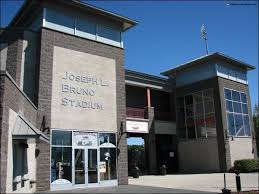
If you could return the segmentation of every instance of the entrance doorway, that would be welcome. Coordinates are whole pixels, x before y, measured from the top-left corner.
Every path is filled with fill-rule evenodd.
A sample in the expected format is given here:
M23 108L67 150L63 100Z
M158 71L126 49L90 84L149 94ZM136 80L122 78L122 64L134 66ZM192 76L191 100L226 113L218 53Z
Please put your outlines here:
M146 157L145 146L145 142L143 138L141 137L130 137L127 139L128 149L128 170L129 176L132 176L132 169L136 166L138 167L140 171L140 175L146 175L147 173Z
M52 139L51 144L51 190L58 190L89 187L96 187L100 185L111 186L118 185L117 176L117 146L116 134L114 133L78 131L70 131L66 130L52 129L51 134Z
M74 160L73 174L74 184L78 186L84 186L92 184L96 184L99 182L98 169L98 163L99 159L98 158L99 152L97 148L74 148L73 151L73 162Z
M167 167L167 172L168 174L177 173L178 171L178 163L177 144L177 137L174 135L165 135L157 134L156 137L156 153L157 167L158 173L161 166L164 165Z

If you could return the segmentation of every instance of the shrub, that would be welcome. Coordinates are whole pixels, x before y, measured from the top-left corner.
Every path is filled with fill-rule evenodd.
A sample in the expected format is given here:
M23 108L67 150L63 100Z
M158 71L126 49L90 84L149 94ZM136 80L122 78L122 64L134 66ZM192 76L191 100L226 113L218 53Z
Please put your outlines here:
M236 170L242 173L255 172L259 172L259 159L244 159L242 160L236 160L234 163L234 170Z

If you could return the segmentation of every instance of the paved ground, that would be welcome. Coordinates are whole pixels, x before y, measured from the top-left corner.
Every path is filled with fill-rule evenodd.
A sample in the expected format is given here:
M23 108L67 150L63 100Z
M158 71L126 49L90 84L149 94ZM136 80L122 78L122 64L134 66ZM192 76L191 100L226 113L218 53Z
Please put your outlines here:
M69 190L50 193L221 193L221 190L224 186L222 173L213 173L211 174L183 174L160 176L142 176L138 179L129 178L129 185L123 185L115 187L108 187L90 188ZM244 172L241 176L242 190L259 190L259 177L257 173L244 174ZM236 191L235 174L226 173L227 188L233 190L231 191Z
M211 174L180 174L176 175L158 176L142 176L138 179L129 178L129 183L132 185L136 185L149 186L156 187L154 186L165 188L170 188L188 190L192 190L208 192L215 192L219 193L224 186L223 177L223 173L213 173ZM243 191L248 190L259 190L259 178L258 173L251 173L247 174L243 173L241 176L241 185ZM226 176L227 188L235 191L236 189L235 174L227 173Z
M94 188L78 189L62 191L54 192L50 192L53 193L199 193L206 194L204 193L210 194L213 192L206 192L190 190L176 189L169 188L155 187L148 186L130 185L120 185L122 186L112 187L104 187Z

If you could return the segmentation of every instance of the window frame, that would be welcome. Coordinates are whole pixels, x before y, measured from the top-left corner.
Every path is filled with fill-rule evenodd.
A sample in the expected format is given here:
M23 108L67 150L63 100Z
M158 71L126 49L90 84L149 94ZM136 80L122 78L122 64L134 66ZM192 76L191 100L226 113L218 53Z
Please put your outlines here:
M206 88L199 90L184 94L183 96L178 96L175 98L183 98L184 104L183 103L184 107L183 106L185 116L184 120L185 128L185 139L183 136L181 139L191 140L196 139L208 138L208 129L206 121L206 115L209 114L214 114L215 124L215 129L216 127L216 119L215 110L214 93L214 89L212 88ZM187 96L191 95L193 99L194 93L195 94L199 92L201 92L202 96L202 102L198 102L197 104L202 104L203 108L203 114L196 115L195 107L196 103L194 103L194 99L193 101L192 107L193 105L193 111L192 109L193 115L191 116L187 116L187 107L191 105L191 104L186 105L185 98ZM202 136L198 137L196 122L196 118L200 118L198 117L203 117L204 125L206 132L205 136ZM192 118L194 122L195 132L195 137L193 138L189 138L188 135L188 131L187 122L188 118ZM207 102L212 102L213 104L213 106L214 112L206 112L205 109L205 103ZM212 90L212 100L205 100L204 93L205 90ZM177 110L178 112L178 108L177 106ZM216 133L217 135L217 132Z
M250 116L248 106L248 97L247 93L226 87L223 87L224 98L225 110L226 115L227 129L227 133L228 137L237 137L241 138L252 137L252 131L251 127ZM246 135L236 135L237 134L236 127L235 115L241 115L242 119L244 134ZM235 135L231 135L229 133L229 125L228 116L227 118L228 113L233 114L234 119ZM249 126L250 135L247 135L245 130L244 117L244 116L248 116ZM241 113L235 112L234 107L234 102L242 104L241 105ZM237 101L233 100L232 91L238 92L239 93L240 101ZM232 103L232 108L233 108L232 112L228 111L227 109L227 105L226 101L228 101ZM231 100L226 98L225 91L225 90L229 90L231 93ZM241 94L245 94L246 98L246 102L245 104L242 100ZM246 105L247 107L247 113L243 113L243 105Z

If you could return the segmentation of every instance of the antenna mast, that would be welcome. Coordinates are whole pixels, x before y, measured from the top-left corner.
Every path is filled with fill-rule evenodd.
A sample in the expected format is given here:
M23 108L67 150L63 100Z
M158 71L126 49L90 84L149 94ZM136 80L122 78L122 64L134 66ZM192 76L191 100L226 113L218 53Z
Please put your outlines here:
M201 29L201 33L202 39L206 40L205 41L206 50L207 56L209 53L208 48L208 44L206 35L205 26L206 25L202 24Z

